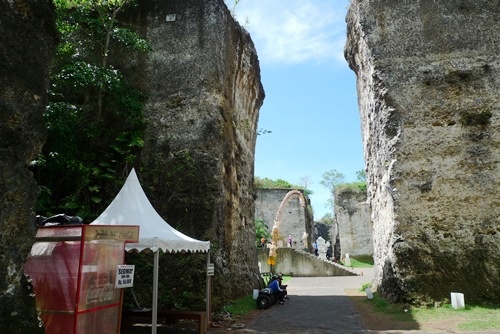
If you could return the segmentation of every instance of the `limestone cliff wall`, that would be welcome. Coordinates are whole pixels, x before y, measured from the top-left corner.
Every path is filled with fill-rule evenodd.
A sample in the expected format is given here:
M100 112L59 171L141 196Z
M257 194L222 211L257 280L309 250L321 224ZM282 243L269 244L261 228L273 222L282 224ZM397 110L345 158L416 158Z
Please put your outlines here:
M288 202L284 208L281 216L280 233L286 245L288 239L288 235L292 235L292 248L300 249L304 248L302 237L305 231L310 236L308 240L312 240L313 223L313 218L307 209L307 206L303 206L300 202L299 197L294 195ZM256 189L255 210L255 219L262 219L267 226L270 233L271 233L280 205L290 189Z
M373 255L373 226L371 220L371 211L367 201L366 192L354 189L335 189L335 200L334 206L335 216L335 221L337 228L331 230L336 235L331 237L334 244L334 249L340 248L342 259L347 253L351 256L362 255ZM337 247L336 243L336 239L339 244ZM338 233L338 238L335 237Z
M0 333L37 333L43 331L38 325L34 303L23 275L23 259L30 251L35 232L34 219L34 210L37 197L37 188L32 175L27 168L31 160L36 158L45 139L45 130L43 126L42 114L47 102L46 92L48 83L47 77L49 61L53 53L55 44L55 16L50 1L38 0L14 1L0 1L0 231Z
M500 89L500 8L497 1L481 0L458 0L440 1L352 0L347 17L348 39L345 50L346 58L357 75L357 86L367 172L368 194L374 227L375 284L383 295L394 301L427 302L448 299L451 291L463 292L469 302L498 301L500 297L500 200L498 193L500 186L500 101L498 97Z
M137 9L127 14L129 20L151 44L153 50L144 57L131 59L127 64L129 73L133 73L136 82L147 94L145 109L147 127L142 159L145 190L155 207L170 224L190 236L202 240L210 240L212 247L211 256L215 266L214 298L228 299L250 293L258 271L255 244L253 175L257 120L264 97L257 54L250 36L231 16L223 0L156 1L144 0Z

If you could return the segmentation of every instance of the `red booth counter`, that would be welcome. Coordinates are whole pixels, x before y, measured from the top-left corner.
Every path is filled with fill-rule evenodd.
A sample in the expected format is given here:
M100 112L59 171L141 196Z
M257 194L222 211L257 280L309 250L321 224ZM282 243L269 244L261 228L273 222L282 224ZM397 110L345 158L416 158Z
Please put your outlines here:
M115 288L116 271L118 266L124 263L125 242L138 242L139 226L68 225L58 226L40 227L37 232L36 239L25 267L25 271L31 278L36 300L36 306L47 334L88 334L119 333L119 324L123 289Z

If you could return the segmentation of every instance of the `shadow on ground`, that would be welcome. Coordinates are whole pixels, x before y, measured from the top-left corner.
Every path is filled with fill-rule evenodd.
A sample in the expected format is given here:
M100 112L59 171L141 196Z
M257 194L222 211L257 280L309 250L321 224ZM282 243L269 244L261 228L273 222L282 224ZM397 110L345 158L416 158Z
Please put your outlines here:
M217 323L218 328L209 328L207 333L212 334L233 332L238 333L269 334L279 333L324 334L333 332L350 334L365 333L369 330L383 331L388 330L404 331L420 329L418 323L409 318L404 321L398 321L386 315L373 311L372 307L366 301L366 296L293 296L283 305L276 304L266 310L257 310L245 317L240 317ZM187 333L197 333L197 323L190 321L182 321L175 323L168 324L162 323L156 331L160 334ZM140 334L151 333L151 325L137 323L122 329L121 334Z
M412 318L411 314L405 314L402 319L398 319L394 316L389 315L375 311L373 306L368 303L366 296L350 296L351 299L360 315L361 318L365 326L368 330L387 331L417 330L421 329L419 323Z
M198 326L197 322L193 321L183 321L181 320L174 323L159 323L157 327L157 334L185 334L198 333ZM122 326L121 330L121 334L148 334L152 332L151 324L136 322L138 323L133 323Z

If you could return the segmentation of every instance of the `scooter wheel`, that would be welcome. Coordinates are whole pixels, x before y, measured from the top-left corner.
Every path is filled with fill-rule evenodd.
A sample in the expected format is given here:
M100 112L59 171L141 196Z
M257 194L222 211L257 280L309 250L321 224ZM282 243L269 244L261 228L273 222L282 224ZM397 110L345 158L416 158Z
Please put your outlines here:
M257 298L256 302L259 309L266 309L270 307L272 302L270 297L266 295L259 295Z

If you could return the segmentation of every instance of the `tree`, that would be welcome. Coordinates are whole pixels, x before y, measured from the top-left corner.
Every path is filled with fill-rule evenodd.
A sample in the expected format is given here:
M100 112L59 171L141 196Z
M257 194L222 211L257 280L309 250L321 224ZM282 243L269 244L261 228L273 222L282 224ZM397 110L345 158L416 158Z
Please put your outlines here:
M323 223L328 225L332 225L334 221L334 215L331 213L327 213L323 215L323 216L319 221Z
M356 173L357 178L356 181L361 182L366 182L366 171L364 170L360 170L356 172Z
M338 184L336 185L336 189L344 191L345 190L354 190L359 191L366 192L367 188L366 179L366 172L363 170L361 170L356 172L357 178L358 179L354 182Z
M333 193L336 186L344 182L345 176L345 175L341 173L334 169L324 173L322 176L322 181L320 181L320 185L321 184L327 188Z
M344 182L345 176L345 175L341 173L334 169L324 173L322 176L323 178L321 182L320 180L320 184L324 186L328 189L330 190L330 196L328 199L328 204L333 212L334 208L334 195L335 187Z
M270 235L269 230L269 228L267 224L266 225L263 219L257 219L255 220L256 240L256 244L259 245L262 238L269 239Z
M309 186L313 184L313 183L311 179L308 175L306 175L302 177L300 181L300 184L304 190L306 190L310 187Z
M230 12L231 16L246 28L248 28L248 27L250 23L248 17L245 18L244 22L240 22L238 19L236 11L238 4L242 1L240 0L224 0L224 1ZM271 133L271 131L260 129L257 132L258 135L269 133Z
M134 32L120 25L117 16L125 7L136 5L130 0L56 0L57 24L60 36L55 62L50 74L49 104L44 115L48 138L41 155L33 164L33 170L41 191L37 210L46 215L64 212L89 218L100 212L101 200L116 193L116 181L121 179L124 170L136 160L143 142L144 120L142 112L144 96L128 82L124 74L110 62L110 55L114 50L127 49L130 53L150 50L148 43Z

